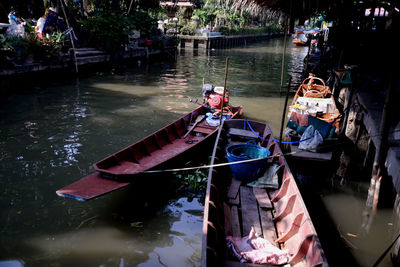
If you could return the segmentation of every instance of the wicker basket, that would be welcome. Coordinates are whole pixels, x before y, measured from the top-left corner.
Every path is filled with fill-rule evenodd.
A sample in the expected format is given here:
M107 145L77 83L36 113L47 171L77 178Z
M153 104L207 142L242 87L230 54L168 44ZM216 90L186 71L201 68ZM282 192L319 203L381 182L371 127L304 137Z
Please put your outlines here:
M308 79L307 77L299 87L298 91L305 97L320 98L325 98L330 91L329 87L325 85L325 83L323 79L316 77L315 76L315 75L310 73Z

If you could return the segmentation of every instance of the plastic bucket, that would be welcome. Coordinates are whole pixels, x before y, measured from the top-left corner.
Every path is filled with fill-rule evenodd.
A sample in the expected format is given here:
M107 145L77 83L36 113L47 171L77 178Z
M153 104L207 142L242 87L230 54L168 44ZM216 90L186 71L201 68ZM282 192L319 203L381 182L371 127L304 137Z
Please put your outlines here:
M252 159L260 159L258 160L235 164L231 164L230 166L233 176L237 179L243 181L252 181L261 176L266 168L266 163L271 152L266 148L253 144L246 143L248 144L239 144L228 146L226 150L228 161L229 163L240 161Z

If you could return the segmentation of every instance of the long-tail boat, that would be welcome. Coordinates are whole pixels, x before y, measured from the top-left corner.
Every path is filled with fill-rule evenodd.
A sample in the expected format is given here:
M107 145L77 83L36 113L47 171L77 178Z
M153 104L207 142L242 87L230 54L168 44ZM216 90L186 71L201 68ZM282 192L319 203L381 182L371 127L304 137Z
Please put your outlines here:
M239 119L234 119L224 122L217 135L209 171L204 211L202 246L202 266L254 266L250 264L259 262L248 262L251 251L238 251L232 254L232 242L227 241L245 238L253 229L260 236L262 236L263 244L267 243L273 246L273 251L285 251L287 258L287 263L294 267L307 266L329 266L310 216L291 172L279 146L276 142L268 125L264 123ZM258 179L250 183L242 176L237 180L235 172L231 170L232 166L224 166L227 162L227 150L234 144L245 144L249 140L253 140L261 147L268 149L271 154L266 163L267 169L261 178L270 177L262 182ZM260 253L269 256L263 257L273 261L277 259L270 255L270 251L261 249ZM249 257L241 258L244 254ZM277 264L286 264L281 262Z
M214 137L218 129L219 119L213 118L210 111L214 111L214 115L219 112L214 108L206 104L201 104L198 108L157 131L119 151L94 164L95 172L75 182L56 191L59 196L73 198L81 201L85 201L102 195L126 186L133 180L133 176L156 168L170 161L195 147L198 147ZM226 104L223 113L227 119L233 118L242 113L242 106L233 107Z
M333 145L337 140L337 133L339 129L340 114L336 106L335 100L329 87L326 85L324 80L310 73L298 88L289 107L288 116L288 128L293 129L285 131L290 141L294 141L290 146L291 151L296 153L292 155L293 158L309 160L328 161L332 158L332 149ZM299 141L304 131L309 125L313 125L320 133L324 141L322 144L312 151L299 149Z

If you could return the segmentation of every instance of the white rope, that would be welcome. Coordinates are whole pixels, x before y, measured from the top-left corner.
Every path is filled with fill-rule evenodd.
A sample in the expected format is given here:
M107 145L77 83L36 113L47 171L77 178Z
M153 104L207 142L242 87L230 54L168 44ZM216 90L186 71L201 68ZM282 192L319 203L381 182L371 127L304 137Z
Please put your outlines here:
M205 169L213 167L219 167L237 164L262 160L265 159L269 159L277 157L295 154L297 152L291 152L286 154L278 153L278 154L263 158L251 159L239 161L223 163L216 164L210 165L205 165L192 167L180 168L169 169L161 170L152 170L139 172L136 174L143 173L153 173L170 172L174 172L192 170L201 169Z

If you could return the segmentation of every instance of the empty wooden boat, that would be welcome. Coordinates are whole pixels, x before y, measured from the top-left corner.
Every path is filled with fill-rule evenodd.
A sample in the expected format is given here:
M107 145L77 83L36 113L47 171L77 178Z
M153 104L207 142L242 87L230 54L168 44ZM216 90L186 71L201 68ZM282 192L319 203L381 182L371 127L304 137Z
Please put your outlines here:
M85 177L70 185L56 191L58 195L84 201L104 194L128 185L131 178L135 175L155 168L169 161L214 137L218 129L218 125L210 125L210 120L205 118L206 113L209 113L210 109L204 106L201 106L172 123L127 147L117 152L94 164L96 172ZM242 107L229 107L227 118L232 118L242 113Z
M224 122L218 133L212 156L211 167L209 171L204 212L202 244L202 266L249 266L247 261L255 259L249 256L252 251L238 251L232 254L232 247L237 248L236 244L232 245L232 240L245 239L252 229L262 236L261 240L273 246L273 250L278 250L286 255L286 262L278 261L279 264L289 263L292 267L309 266L328 266L323 250L307 209L292 174L282 153L268 125L264 123L235 119ZM233 146L239 144L245 144L250 140L256 141L260 147L267 148L271 154L266 163L266 172L258 179L250 183L243 178L237 179L237 172L232 172L231 167L223 166L227 161L226 155ZM277 259L272 256L269 260L277 263ZM261 251L269 255L270 249Z

